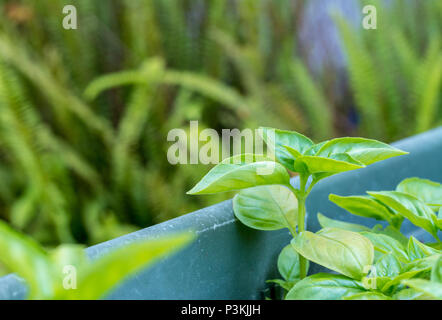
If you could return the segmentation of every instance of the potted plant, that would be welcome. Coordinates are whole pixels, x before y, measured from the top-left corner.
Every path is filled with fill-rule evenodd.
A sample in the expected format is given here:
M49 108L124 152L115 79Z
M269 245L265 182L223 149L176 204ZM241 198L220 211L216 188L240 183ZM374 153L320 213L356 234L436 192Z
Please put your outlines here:
M395 155L402 153L398 149L407 150L409 154L389 159L365 168L334 175L318 182L306 200L306 220L309 231L296 231L300 237L293 242L297 254L298 265L308 265L300 263L299 256L312 260L308 269L310 276L325 271L324 266L341 273L345 281L359 281L371 271L352 267L346 264L339 268L312 255L305 250L305 244L323 237L333 237L336 225L341 229L340 234L355 236L362 245L368 248L366 253L360 255L359 262L379 262L380 244L374 244L369 233L380 234L399 227L405 236L410 238L407 243L406 254L410 257L410 250L432 256L426 268L415 269L418 279L396 279L390 275L385 276L397 281L406 289L416 290L405 292L401 298L413 298L437 294L431 290L421 288L439 284L440 259L438 255L439 243L434 243L438 234L434 228L440 228L440 219L434 210L437 203L426 203L424 198L419 199L420 195L408 196L433 212L424 209L430 218L422 220L413 218L400 210L401 201L396 201L392 195L396 192L407 194L415 189L416 182L428 186L433 184L422 180L406 180L398 186L399 191L393 191L400 182L411 176L438 181L442 180L440 165L442 157L442 128L431 131L402 141L387 150ZM232 202L228 201L87 249L87 254L93 258L110 250L115 246L142 238L152 238L173 231L194 229L198 237L195 242L175 255L136 275L119 286L107 298L132 299L244 299L263 298L263 293L267 287L265 280L278 278L277 258L293 237L287 229L265 232L245 227L233 214ZM374 190L370 195L392 215L387 217L392 227L374 227L376 221L346 214L327 199L331 193L338 195L330 199L353 212L348 204L353 198L344 197L363 193ZM22 298L25 292L15 276L9 276L0 280L0 298ZM390 293L377 289L369 290L344 295L348 298L393 298ZM305 177L292 180L292 188L306 192L309 188ZM292 145L294 151L284 147L288 151L285 155L299 156ZM281 258L280 271L284 271L283 262L292 261L288 258ZM314 234L322 225L330 229ZM360 226L354 226L356 222L364 224L370 231ZM303 282L308 276L296 283L291 289ZM277 283L286 284L287 278ZM322 276L315 275L314 282ZM381 226L386 226L388 222L381 222ZM335 220L346 220L344 224ZM300 267L299 276L304 271ZM324 214L317 217L318 211ZM382 234L392 239L391 235ZM345 162L351 163L348 157ZM347 228L361 228L351 230Z

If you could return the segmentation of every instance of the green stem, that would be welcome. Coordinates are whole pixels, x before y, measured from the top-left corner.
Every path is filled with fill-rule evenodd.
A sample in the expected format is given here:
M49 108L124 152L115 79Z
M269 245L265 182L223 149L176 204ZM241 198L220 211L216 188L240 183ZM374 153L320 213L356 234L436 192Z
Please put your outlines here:
M309 177L301 174L300 177L300 190L298 198L298 233L302 233L305 229L305 208L306 196L307 194L305 189L308 178ZM299 255L300 273L300 279L302 279L306 277L307 273L307 262L305 258L303 256Z
M298 232L300 233L304 231L305 229L305 198L301 198L303 199L298 199ZM302 279L306 277L307 271L307 262L305 258L303 256L299 255L300 273L300 279Z

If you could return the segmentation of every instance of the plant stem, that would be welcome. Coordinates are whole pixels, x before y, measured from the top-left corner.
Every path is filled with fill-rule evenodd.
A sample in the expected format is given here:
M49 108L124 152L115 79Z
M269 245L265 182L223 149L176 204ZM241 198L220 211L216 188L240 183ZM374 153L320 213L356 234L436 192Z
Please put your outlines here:
M300 233L305 230L305 197L301 196L298 200L298 233ZM307 265L306 260L303 256L299 255L300 276L300 280L306 277L307 271Z
M309 177L301 174L300 177L300 190L298 198L298 233L300 233L305 230L305 212L306 214L305 206L306 198L307 194L305 190L306 185L308 178ZM303 256L299 255L300 275L300 279L302 279L306 277L307 273L307 262L305 258Z

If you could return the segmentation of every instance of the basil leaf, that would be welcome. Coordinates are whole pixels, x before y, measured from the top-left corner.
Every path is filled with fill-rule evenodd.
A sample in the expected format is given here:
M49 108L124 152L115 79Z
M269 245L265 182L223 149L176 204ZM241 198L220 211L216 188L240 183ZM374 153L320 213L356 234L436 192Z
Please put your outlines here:
M381 292L391 292L395 290L400 284L404 279L409 279L414 277L420 275L422 271L420 270L411 270L413 271L408 271L400 274L397 276L386 282L382 282Z
M430 297L426 296L424 293L411 288L406 288L408 289L403 289L393 295L393 299L398 300L429 300Z
M425 203L410 195L405 193L394 191L383 191L379 192L367 192L372 196L381 202L409 220L415 225L422 228L430 233L437 239L437 229L433 220L434 213Z
M355 279L360 279L368 272L367 267L372 265L374 256L373 246L369 240L358 233L335 228L324 228L316 234L308 231L302 232L292 240L292 244L298 253L310 260L327 268L338 272Z
M334 154L346 153L354 159L362 164L367 165L396 156L407 154L407 152L394 148L387 144L374 140L362 138L357 138L346 137L342 138L333 139L324 144L319 150L316 155L319 156L329 157Z
M435 224L438 229L442 230L442 206L439 210L437 218L434 214L434 216L432 216L434 224Z
M428 205L434 207L434 209L439 209L442 205L442 185L439 183L430 180L415 177L411 178L408 178L399 183L395 190L397 191L409 194L419 199L424 202Z
M294 281L299 279L299 255L293 247L290 244L283 248L283 249L279 255L277 262L278 270L282 277L287 281ZM307 271L308 269L308 262L307 260Z
M325 273L317 273L302 280L296 283L294 287L287 293L286 300L339 300L346 296L355 295L353 294L364 292L365 290L361 283L345 276Z
M399 275L401 271L402 264L394 255L390 254L384 254L379 258L371 269L370 275L369 273L362 281L366 289L372 289L374 283L374 288L381 289L395 277Z
M358 232L365 231L369 231L371 230L367 227L362 225L350 223L345 222L332 219L325 216L318 212L317 217L319 223L323 228L332 227L350 231Z
M292 153L288 152L283 146L285 145L291 147L295 152L293 153L297 156L301 154L311 146L313 145L313 142L308 138L296 132L292 131L280 130L266 127L262 127L262 138L266 143L269 148L274 148L275 152L276 159L283 165L290 170L294 171L293 165L295 158Z
M371 230L371 232L388 236L398 241L405 248L408 244L409 239L400 232L400 231L393 227L389 225L384 228L383 227L383 226L379 224L374 226Z
M223 161L210 170L194 188L187 192L187 194L206 194L230 191L248 188L260 185L273 185L280 184L285 185L289 184L290 177L285 168L279 163L268 161L261 161L249 163L239 163L237 164L229 158ZM260 170L268 172L271 171L271 174L258 174ZM239 159L236 156L234 160Z
M438 250L442 250L442 242L433 242L431 243L426 243L426 245L434 249Z
M435 282L442 283L442 255L439 255L439 256L433 267L431 275L431 281Z
M394 255L390 253L384 255L376 262L374 266L375 268L375 272L377 276L386 277L395 277L400 274L402 268L402 264L398 258Z
M394 218L395 214L388 209L388 208L372 197L368 196L339 196L334 194L330 194L328 199L340 207L346 210L355 215L381 220L390 221Z
M233 198L233 209L236 217L244 224L252 228L260 230L276 230L284 228L288 228L293 231L295 230L297 218L297 199L290 190L286 187L278 185L272 185L268 186L260 186L242 190Z
M416 270L422 271L426 271L431 270L437 261L440 256L440 254L437 254L419 259L414 260L404 265L402 269L402 272L406 272Z
M318 181L333 175L337 173L323 172L318 172L320 173L316 173L312 174L312 177L313 181L318 182Z
M363 292L353 295L342 298L345 300L392 300L392 298L383 294L378 292L368 291L367 292Z
M442 251L434 249L420 242L412 236L411 236L408 243L407 253L410 258L411 261L418 259L421 259L430 256L434 254L441 254L442 252Z
M347 154L343 153L339 154L334 154L329 157L309 156L301 156L296 159L294 165L294 170L300 172L306 171L311 174L324 172L331 173L336 173L348 171L357 169L365 167L364 165L353 159Z
M433 282L428 280L420 279L408 279L410 280L406 280L402 281L402 283L414 289L423 293L428 296L432 297L439 300L442 300L442 283Z
M361 232L361 234L370 240L373 245L375 250L385 254L391 253L402 262L408 262L409 258L407 254L404 246L398 241L390 237L383 234L379 234L371 232Z
M313 145L304 152L304 155L311 156L313 156L317 154L317 153L323 145L329 142L329 140L327 140Z

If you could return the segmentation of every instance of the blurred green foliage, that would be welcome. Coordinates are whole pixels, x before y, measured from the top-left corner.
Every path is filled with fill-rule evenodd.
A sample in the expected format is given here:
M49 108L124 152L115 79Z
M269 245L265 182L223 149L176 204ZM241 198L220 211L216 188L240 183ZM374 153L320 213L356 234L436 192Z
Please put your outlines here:
M440 99L442 63L442 1L433 0L391 1L388 7L382 1L360 1L378 5L378 30L362 30L335 14L334 19L342 37L348 71L329 66L314 72L308 67L308 55L298 36L307 0L249 0L235 1L213 0L114 0L102 1L24 0L20 1L0 0L0 205L0 217L48 246L69 242L93 244L218 202L230 196L192 198L184 194L207 169L205 165L170 165L167 161L167 132L174 127L188 129L189 120L200 120L200 128L255 128L261 125L299 131L319 140L344 135L355 135L392 141L441 124L442 108ZM75 4L78 16L78 30L62 29L62 7L67 4Z
M195 234L191 232L184 232L162 236L161 238L136 241L122 246L104 254L91 261L84 251L84 246L76 244L64 244L48 252L31 238L14 230L4 222L0 221L0 249L2 253L0 260L27 283L27 299L84 300L94 300L103 298L122 281L139 271L151 266L159 260L181 249L195 239Z

